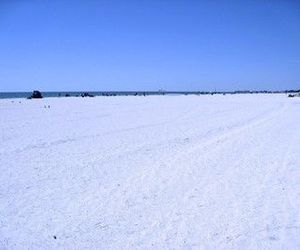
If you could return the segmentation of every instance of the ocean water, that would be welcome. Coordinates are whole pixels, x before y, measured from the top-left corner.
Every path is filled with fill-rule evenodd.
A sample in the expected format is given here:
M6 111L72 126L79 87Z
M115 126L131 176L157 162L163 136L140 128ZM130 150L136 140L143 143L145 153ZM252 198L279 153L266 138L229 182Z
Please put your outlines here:
M130 91L126 92L122 91L119 91L101 92L92 91L87 93L97 96L118 95L116 96L125 95L144 95L142 94L149 95L156 95L163 94L165 93L159 91L147 92L137 91L139 92ZM0 99L15 98L26 98L30 96L31 96L32 92L0 92ZM71 92L66 91L62 92L42 92L43 97L64 97L68 94L70 96L81 96L81 94L85 92L84 91L80 92L76 92L70 91Z
M198 91L91 91L86 93L91 94L95 96L121 96L150 95L188 95L192 94L196 95L219 94L249 94L265 93L263 94L270 93L296 93L300 90L285 90L283 91L234 91L220 92ZM56 92L42 92L43 97L65 97L66 95L75 97L76 96L81 96L81 94L85 93L86 91L77 92L73 91L66 91ZM31 96L32 92L0 92L0 99L15 98L26 98Z
M172 92L168 91L169 92L157 91L91 91L87 93L94 95L95 96L122 96L127 95L131 96L138 95L155 95L174 94L206 94L209 92L190 92L176 91ZM69 91L71 92L65 91L61 92L42 92L43 97L65 97L66 95L73 96L81 96L82 93L85 93L85 91L79 92ZM0 99L15 98L26 98L31 96L32 92L0 92Z

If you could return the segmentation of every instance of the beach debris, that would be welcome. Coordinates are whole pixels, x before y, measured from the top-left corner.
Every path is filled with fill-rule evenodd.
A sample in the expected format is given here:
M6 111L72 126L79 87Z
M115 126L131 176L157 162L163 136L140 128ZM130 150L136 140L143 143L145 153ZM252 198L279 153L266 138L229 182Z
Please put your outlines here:
M93 97L95 96L87 92L85 92L81 94L81 97Z
M42 93L40 91L36 90L34 90L31 96L26 99L36 99L43 98Z

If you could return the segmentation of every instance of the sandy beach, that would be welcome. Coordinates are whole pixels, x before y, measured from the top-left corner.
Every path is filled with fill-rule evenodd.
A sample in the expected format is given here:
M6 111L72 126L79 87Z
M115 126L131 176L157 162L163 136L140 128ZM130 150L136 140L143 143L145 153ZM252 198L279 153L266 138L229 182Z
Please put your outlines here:
M171 96L68 98L46 98L38 100L14 99L0 99L0 249L216 249L295 249L300 247L300 156L300 98L288 98L283 94L258 95Z

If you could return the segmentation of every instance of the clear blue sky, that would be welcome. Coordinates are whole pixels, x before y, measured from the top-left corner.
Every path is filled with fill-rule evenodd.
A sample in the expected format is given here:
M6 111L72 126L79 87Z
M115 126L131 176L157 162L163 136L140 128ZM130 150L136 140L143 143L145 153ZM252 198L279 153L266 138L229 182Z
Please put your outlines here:
M43 0L39 1L29 0L0 0L0 91L30 91L37 88L43 91L84 90L154 90L162 89L169 90L191 90L282 89L300 88L300 1L295 0L219 1L177 1L173 0L123 1L75 1Z

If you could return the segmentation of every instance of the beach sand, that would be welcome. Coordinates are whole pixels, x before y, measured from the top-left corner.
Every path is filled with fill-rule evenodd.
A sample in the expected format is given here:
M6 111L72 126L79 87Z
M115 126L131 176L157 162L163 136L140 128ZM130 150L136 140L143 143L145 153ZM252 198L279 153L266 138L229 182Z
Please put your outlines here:
M12 99L0 99L0 249L246 249L295 249L300 247L300 98L288 98L282 94L259 95L170 96L70 98L46 98L38 100Z

